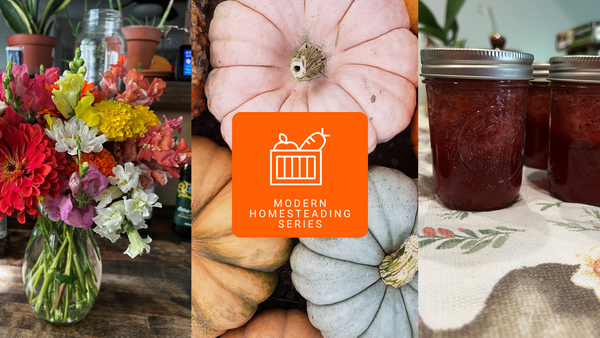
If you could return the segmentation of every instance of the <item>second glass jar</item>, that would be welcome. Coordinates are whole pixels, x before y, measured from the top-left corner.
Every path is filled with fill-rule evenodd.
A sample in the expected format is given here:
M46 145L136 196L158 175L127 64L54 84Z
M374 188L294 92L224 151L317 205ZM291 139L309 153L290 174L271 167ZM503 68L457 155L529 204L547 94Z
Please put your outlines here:
M534 79L529 90L526 109L526 135L524 157L524 165L535 168L546 170L548 165L548 154L549 130L551 91L549 86L548 75L549 63L533 63L533 73Z
M600 56L565 56L550 58L550 73L552 96L550 134L550 148L548 172L548 179L551 191L554 196L564 201L600 206Z
M533 56L529 54L503 51L464 49L427 49L422 51L423 73L426 85L432 152L434 185L437 195L445 206L453 209L479 211L500 209L509 206L516 198L521 187L525 129L525 109L532 69Z

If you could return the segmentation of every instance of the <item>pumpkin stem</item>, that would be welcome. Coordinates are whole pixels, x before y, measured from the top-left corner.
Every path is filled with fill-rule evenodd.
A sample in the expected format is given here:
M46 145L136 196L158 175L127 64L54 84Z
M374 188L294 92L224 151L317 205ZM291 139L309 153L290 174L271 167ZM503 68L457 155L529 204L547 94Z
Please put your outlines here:
M290 63L290 70L295 79L302 81L308 81L323 75L326 61L326 59L322 51L319 47L315 46L308 42L304 42L292 59Z
M380 266L380 276L385 284L397 288L412 281L418 269L418 237L416 234L412 234L407 238L398 251L384 258Z

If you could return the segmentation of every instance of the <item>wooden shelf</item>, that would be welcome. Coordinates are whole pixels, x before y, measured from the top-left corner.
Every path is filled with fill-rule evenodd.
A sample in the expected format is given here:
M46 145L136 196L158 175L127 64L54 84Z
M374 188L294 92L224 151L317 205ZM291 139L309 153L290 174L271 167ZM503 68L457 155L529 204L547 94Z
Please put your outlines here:
M191 111L191 82L171 81L165 81L166 85L160 100L154 102L151 108L156 111L159 110L180 110Z

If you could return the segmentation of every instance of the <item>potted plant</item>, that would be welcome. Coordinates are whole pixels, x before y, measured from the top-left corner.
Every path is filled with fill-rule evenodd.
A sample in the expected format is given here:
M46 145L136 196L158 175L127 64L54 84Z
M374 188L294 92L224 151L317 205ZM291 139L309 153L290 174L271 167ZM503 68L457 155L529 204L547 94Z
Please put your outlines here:
M127 42L129 60L127 64L127 69L129 70L135 68L141 63L141 69L149 69L157 46L161 39L161 33L166 19L170 12L174 0L170 0L168 5L158 26L154 26L155 19L151 23L146 19L145 24L134 18L128 19L133 25L122 28L122 31L126 38Z
M28 67L30 74L36 74L42 64L46 69L52 67L53 59L53 49L57 43L57 39L48 35L50 32L54 22L50 18L61 11L69 4L71 0L52 0L48 2L45 8L41 13L38 11L40 0L2 0L0 3L0 12L4 18L8 27L15 33L7 37L8 46L23 48L23 61Z

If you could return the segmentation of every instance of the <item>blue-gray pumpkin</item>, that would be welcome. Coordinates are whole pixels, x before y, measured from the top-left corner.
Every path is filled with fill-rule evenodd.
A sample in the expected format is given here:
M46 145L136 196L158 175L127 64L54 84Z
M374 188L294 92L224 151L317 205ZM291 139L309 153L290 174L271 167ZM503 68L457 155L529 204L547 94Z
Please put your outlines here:
M368 234L361 238L301 238L291 256L292 276L295 287L308 301L307 310L311 323L320 330L325 338L349 338L354 337L399 338L418 337L418 239L416 234L417 190L413 181L401 172L393 169L374 166L369 169L369 199Z

